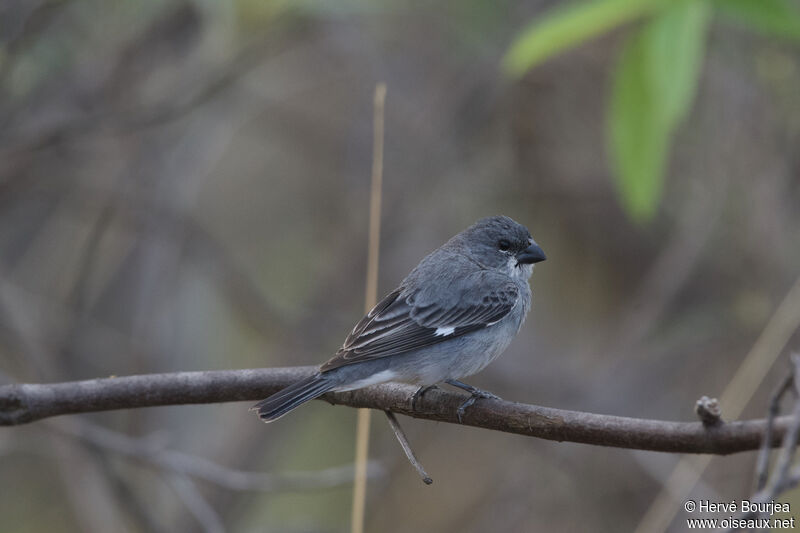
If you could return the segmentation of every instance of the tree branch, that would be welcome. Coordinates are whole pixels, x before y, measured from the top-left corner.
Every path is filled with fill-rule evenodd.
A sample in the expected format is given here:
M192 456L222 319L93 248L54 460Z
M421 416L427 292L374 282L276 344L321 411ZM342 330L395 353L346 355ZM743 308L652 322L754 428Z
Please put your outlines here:
M0 425L18 425L57 415L158 406L259 400L316 371L316 366L281 368L168 373L108 378L49 384L16 384L0 386ZM724 423L718 426L706 428L699 422L674 422L631 418L563 410L498 400L482 399L466 411L460 424L553 440L662 452L725 454L758 449L766 428L765 419ZM411 398L416 387L391 383L343 393L328 393L322 397L332 404L387 410L416 418L459 424L457 409L464 399L463 393L436 389L430 390L412 406ZM792 418L783 416L775 419L772 435L774 445L779 445Z

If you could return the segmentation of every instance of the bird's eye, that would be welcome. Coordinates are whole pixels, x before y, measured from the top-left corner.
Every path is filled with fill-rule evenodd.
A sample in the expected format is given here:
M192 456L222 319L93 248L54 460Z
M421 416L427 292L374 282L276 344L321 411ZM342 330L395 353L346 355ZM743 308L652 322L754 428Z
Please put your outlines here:
M498 243L498 246L501 251L507 251L510 247L511 245L509 241L505 239L501 239Z

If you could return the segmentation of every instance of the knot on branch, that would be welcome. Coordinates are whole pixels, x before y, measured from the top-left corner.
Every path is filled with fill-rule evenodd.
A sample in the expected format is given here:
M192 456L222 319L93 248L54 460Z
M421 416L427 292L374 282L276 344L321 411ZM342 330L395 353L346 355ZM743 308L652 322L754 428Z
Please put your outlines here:
M711 427L721 425L723 422L721 418L721 410L717 398L710 398L706 396L702 396L695 404L695 411L704 426Z

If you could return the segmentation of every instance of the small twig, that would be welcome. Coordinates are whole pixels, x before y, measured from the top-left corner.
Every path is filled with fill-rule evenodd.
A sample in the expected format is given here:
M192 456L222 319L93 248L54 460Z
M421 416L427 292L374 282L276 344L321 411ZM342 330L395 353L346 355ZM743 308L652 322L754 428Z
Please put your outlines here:
M720 425L722 423L721 414L721 409L718 400L715 398L710 398L706 396L702 396L696 403L695 407L695 411L704 426L709 427Z
M49 424L51 428L72 437L80 439L94 447L113 452L121 456L141 461L165 471L188 476L206 481L230 490L275 492L280 491L314 490L340 486L352 483L354 474L354 466L350 464L314 471L287 472L278 474L243 471L225 467L201 457L165 448L157 444L150 438L136 438L84 421L72 421L68 424L60 421ZM381 467L376 463L368 463L367 473L369 478L381 474Z
M786 491L791 490L800 484L800 466L796 466L791 469L789 474L785 481L784 486L781 490Z
M416 457L404 432L394 414L390 411L386 410L385 413L390 425L394 432L397 439L411 464L417 471L425 484L429 485L434 482L424 469Z
M220 516L206 500L191 479L181 474L173 473L168 476L168 481L184 504L196 519L202 530L207 533L224 533L225 529Z
M792 384L794 375L793 373L786 376L773 393L770 400L767 418L767 423L762 444L760 448L756 464L756 491L760 491L765 488L768 478L769 459L772 447L774 427L774 423L775 419L779 413L781 399Z
M768 483L768 488L774 496L780 488L781 490L787 478L800 434L800 355L796 354L792 354L791 359L793 367L793 381L796 399L794 409L792 414L793 420L789 428L784 436L782 447L776 463L774 472L776 476L772 483Z
M780 494L800 484L800 466L790 467L795 454L800 436L800 354L795 353L790 356L792 364L792 373L784 379L773 395L770 404L769 415L764 440L770 437L771 426L778 411L780 399L792 384L795 394L795 402L791 417L791 421L784 434L780 453L774 467L770 482L766 483L767 474L768 452L762 447L757 461L758 465L758 484L763 486L748 500L754 503L765 503L773 500ZM767 512L753 511L740 514L740 520L764 517ZM726 531L733 531L739 528L730 528Z

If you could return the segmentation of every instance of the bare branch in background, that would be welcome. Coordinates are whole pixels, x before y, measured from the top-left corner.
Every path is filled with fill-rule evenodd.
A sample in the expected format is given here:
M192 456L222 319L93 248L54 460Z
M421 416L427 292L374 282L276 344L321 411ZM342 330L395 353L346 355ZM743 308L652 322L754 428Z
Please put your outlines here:
M800 354L792 354L792 371L776 390L771 399L763 443L757 462L757 475L758 491L748 499L753 504L751 508L759 509L759 505L774 501L780 494L789 490L800 484L800 465L791 466L797 447L800 436ZM779 404L782 397L791 387L795 400L789 424L784 434L779 454L771 476L767 472L769 460L769 452L767 439L771 439L775 418L779 410ZM768 518L771 513L751 510L742 514L739 518L741 522ZM741 528L736 527L727 530L733 531Z
M195 484L191 479L184 475L174 473L169 476L168 481L188 509L195 518L198 524L205 533L224 533L226 530L219 515L205 499Z
M262 491L269 492L322 489L351 483L353 479L353 465L349 464L317 471L287 472L279 474L252 472L228 468L198 456L163 448L149 438L134 438L85 421L75 423L52 423L51 428L79 439L95 447L147 463L167 471L206 481L231 490L242 491ZM368 475L377 476L383 474L380 466L374 462L369 465Z
M779 413L780 402L783 396L792 385L794 380L794 375L790 373L776 389L771 398L768 411L767 425L757 461L756 473L757 485L757 491L763 490L766 486L768 475L769 459L771 448L770 444L773 440L772 434L774 430L774 421Z
M99 86L87 101L103 102L85 113L30 134L12 132L5 132L0 138L0 153L9 156L46 149L64 143L71 143L91 135L127 135L144 129L161 127L185 117L222 94L259 66L288 52L280 43L281 31L276 31L247 44L225 63L210 72L202 82L191 88L177 86L162 102L145 106L133 106L126 104L112 105L120 94L126 94L130 89L131 78L130 55L140 54L146 57L152 56L152 36L146 35L132 43L120 53L115 64L115 71L107 83ZM167 29L175 33L170 27L181 24L195 26L201 24L195 9L186 4L164 14L165 18L156 20L149 32Z
M461 393L434 389L411 404L416 387L399 384L386 384L348 392L327 394L322 397L333 404L387 410L416 418L446 422L554 440L624 448L683 453L726 454L758 448L768 423L765 419L725 423L709 429L699 422L679 422L639 419L563 410L498 400L482 400L469 408L460 423L457 411L465 396ZM48 384L16 384L0 386L0 425L22 424L57 415L157 406L258 400L312 374L317 367L291 367L287 368L165 373ZM775 419L774 444L783 438L793 419L789 416Z

